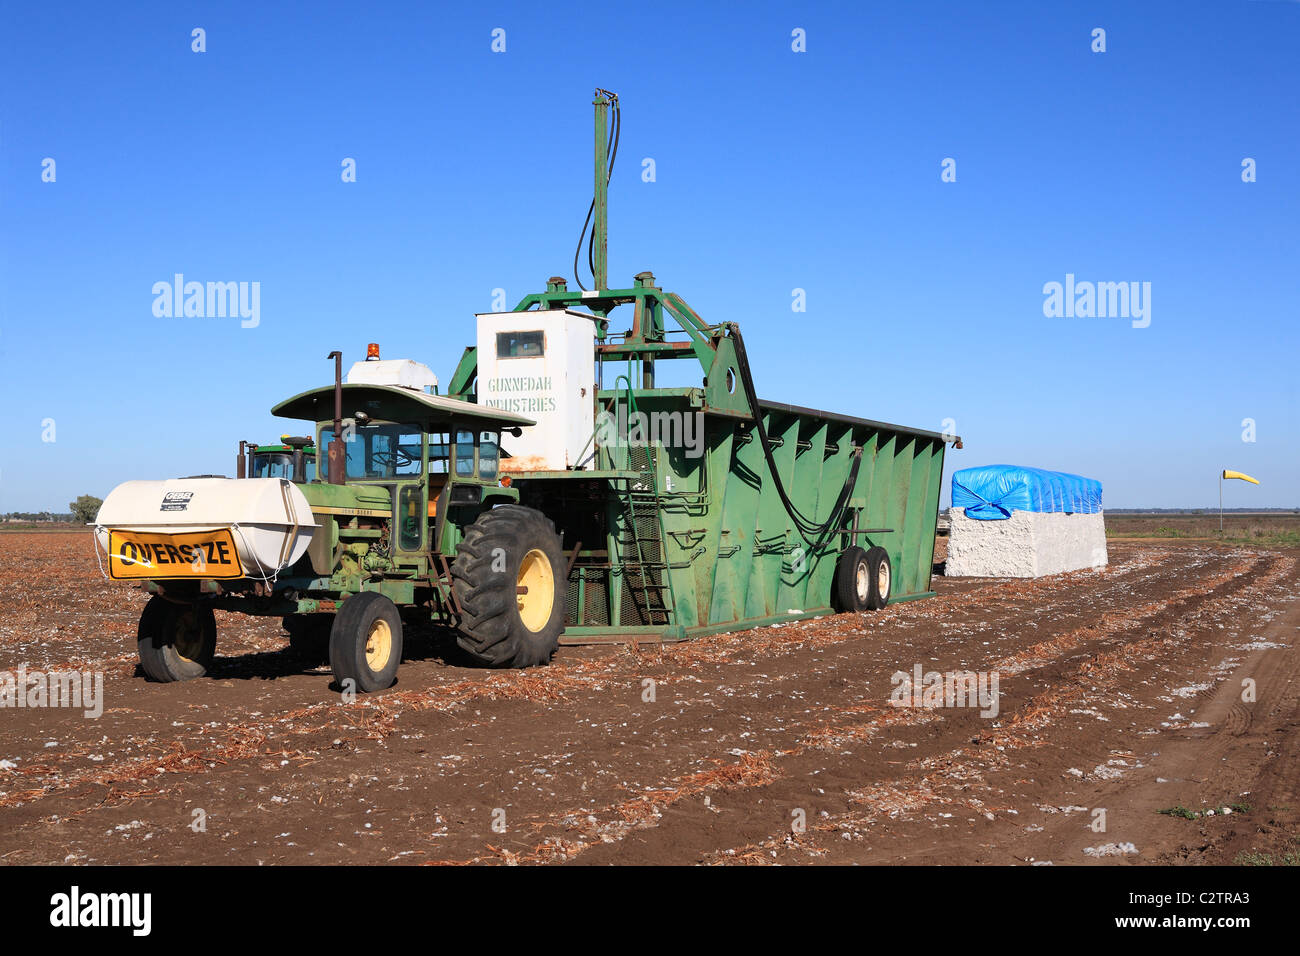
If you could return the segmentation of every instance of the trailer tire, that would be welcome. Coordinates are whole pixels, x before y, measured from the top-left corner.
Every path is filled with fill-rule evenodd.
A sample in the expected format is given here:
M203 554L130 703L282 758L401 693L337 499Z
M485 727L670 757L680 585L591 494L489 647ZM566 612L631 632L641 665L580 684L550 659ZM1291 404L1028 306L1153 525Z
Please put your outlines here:
M395 681L402 654L403 634L401 617L397 606L387 597L377 592L361 592L346 599L334 617L329 640L329 661L336 681L346 690L349 679L357 691L369 693L390 687Z
M492 667L527 667L548 664L556 649L565 624L565 588L561 542L552 521L536 510L516 505L502 505L484 512L466 531L451 568L454 594L462 612L456 643L479 663Z
M849 546L841 555L836 568L835 585L836 609L842 612L859 612L867 609L870 596L867 552L857 546Z
M875 610L883 609L888 603L892 592L892 566L888 553L885 548L877 546L868 550L865 556L868 568L869 586L868 609Z
M156 595L150 599L141 615L138 626L138 649L140 664L147 678L157 682L172 682L190 680L206 675L214 658L216 638L215 616L211 607L195 604L178 604Z

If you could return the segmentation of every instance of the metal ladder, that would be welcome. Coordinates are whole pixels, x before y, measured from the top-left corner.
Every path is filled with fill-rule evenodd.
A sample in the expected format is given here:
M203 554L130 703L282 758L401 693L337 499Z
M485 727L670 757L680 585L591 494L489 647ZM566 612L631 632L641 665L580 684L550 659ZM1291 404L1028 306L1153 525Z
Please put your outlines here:
M624 479L625 488L621 497L627 532L624 536L624 545L635 552L636 563L623 561L624 582L646 626L664 626L672 623L672 592L660 523L661 501L658 494L657 467L652 448L631 446L628 450L628 468L638 472L639 479ZM634 487L634 481L643 487Z

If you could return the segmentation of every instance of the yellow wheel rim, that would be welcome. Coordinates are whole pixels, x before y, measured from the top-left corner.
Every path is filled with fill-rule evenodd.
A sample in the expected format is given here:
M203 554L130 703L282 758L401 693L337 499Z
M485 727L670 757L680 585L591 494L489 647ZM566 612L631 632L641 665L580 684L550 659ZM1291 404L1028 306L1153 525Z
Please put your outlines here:
M372 623L366 639L365 654L367 665L371 670L377 672L382 671L389 661L392 648L392 631L385 619L379 618Z
M550 619L554 602L554 574L549 559L543 551L535 549L526 553L521 561L517 583L520 591L517 595L519 615L524 626L533 632L541 631Z
M184 661L188 663L194 663L202 652L203 638L201 625L196 619L193 611L187 611L179 617L172 645L173 651Z

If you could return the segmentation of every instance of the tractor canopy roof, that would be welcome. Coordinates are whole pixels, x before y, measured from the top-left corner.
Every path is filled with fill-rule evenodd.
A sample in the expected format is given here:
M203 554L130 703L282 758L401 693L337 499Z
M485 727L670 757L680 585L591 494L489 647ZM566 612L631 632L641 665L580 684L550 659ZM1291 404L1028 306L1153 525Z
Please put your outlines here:
M352 419L358 410L375 419L436 425L465 420L500 426L533 425L536 421L522 415L444 396L435 395L400 386L344 383L342 387L343 417ZM272 407L272 414L280 417L321 422L332 419L334 412L334 385L304 391Z

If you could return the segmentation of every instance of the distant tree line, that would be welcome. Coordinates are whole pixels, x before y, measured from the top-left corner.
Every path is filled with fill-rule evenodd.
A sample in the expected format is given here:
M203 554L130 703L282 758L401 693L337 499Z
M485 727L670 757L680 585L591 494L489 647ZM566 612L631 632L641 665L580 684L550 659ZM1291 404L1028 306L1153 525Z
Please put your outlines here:
M103 502L99 498L89 495L82 495L69 504L70 511L65 513L39 512L12 512L0 514L0 521L6 522L51 523L68 523L85 524L94 522Z

